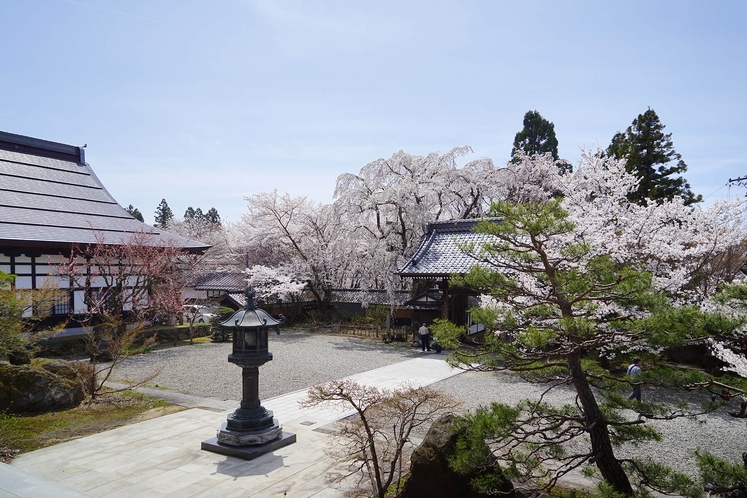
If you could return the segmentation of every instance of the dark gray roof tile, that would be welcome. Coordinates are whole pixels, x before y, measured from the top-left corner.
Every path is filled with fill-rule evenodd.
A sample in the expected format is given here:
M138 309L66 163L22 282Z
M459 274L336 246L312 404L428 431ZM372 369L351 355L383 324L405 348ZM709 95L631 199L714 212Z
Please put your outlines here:
M74 213L58 211L42 210L31 208L20 208L0 206L0 220L6 220L10 223L21 224L37 227L54 226L98 230L122 230L130 232L142 230L142 223L129 216L112 216L107 214L89 213Z
M83 155L80 148L8 133L0 131L0 246L24 247L30 245L41 247L45 245L59 248L61 244L94 244L99 236L108 244L122 243L131 233L140 232L149 233L154 245L173 244L195 251L207 249L207 245L154 228L132 218L116 201L101 183L89 165L77 162ZM18 152L15 148L32 152Z
M39 156L37 155L11 151L0 149L0 160L19 163L25 165L40 166L65 170L75 171L75 167L81 168L85 166L69 161Z
M396 273L401 276L412 277L446 277L452 274L466 274L478 261L464 252L461 248L467 244L474 244L478 247L485 243L494 242L495 238L489 235L475 232L474 228L479 220L452 220L429 224L418 248L413 256ZM492 218L488 221L500 222L498 219Z
M0 189L0 205L8 207L27 208L36 209L42 211L66 211L78 213L93 213L118 217L122 217L122 210L120 206L111 200L103 201L93 201L89 199L75 199L56 197L32 193L10 192ZM127 217L130 215L126 213Z
M85 186L78 184L68 184L51 182L37 179L25 178L11 177L5 176L2 182L2 190L6 191L30 194L35 194L67 198L75 198L84 199L102 202L109 201L113 201L106 191L99 187Z
M198 276L195 280L194 284L194 288L198 290L211 290L231 292L242 292L246 287L246 275L243 273L236 273L220 272L211 274Z

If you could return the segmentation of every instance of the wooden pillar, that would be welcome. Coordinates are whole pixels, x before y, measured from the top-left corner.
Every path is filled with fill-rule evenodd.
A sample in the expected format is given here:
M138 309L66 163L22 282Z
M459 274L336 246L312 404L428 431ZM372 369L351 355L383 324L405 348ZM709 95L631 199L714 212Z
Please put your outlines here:
M450 302L448 288L448 280L449 279L445 278L440 282L439 286L442 293L441 319L445 320L449 320L449 306Z

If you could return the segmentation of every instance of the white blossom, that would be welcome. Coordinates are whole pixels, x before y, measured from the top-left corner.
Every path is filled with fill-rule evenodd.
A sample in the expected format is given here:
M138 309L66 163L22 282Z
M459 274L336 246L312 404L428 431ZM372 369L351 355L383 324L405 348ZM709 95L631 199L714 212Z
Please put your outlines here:
M287 301L293 296L300 294L305 289L305 283L296 279L295 272L286 267L280 267L272 268L261 265L255 265L245 270L247 284L253 288L258 298L264 301L276 300Z
M709 346L713 355L728 364L724 369L735 373L742 377L747 378L747 360L744 355L739 355L729 348L723 343L711 339L709 342Z

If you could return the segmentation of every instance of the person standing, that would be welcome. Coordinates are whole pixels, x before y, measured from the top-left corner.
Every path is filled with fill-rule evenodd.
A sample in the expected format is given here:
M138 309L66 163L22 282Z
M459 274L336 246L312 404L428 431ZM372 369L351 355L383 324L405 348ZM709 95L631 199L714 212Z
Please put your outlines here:
M632 364L628 367L627 371L627 375L631 380L633 384L633 390L627 399L635 399L640 402L641 400L641 383L637 380L642 371L640 364L640 358L635 357Z
M422 351L431 351L430 342L430 332L425 321L421 326L418 331L419 337L420 335L421 345Z

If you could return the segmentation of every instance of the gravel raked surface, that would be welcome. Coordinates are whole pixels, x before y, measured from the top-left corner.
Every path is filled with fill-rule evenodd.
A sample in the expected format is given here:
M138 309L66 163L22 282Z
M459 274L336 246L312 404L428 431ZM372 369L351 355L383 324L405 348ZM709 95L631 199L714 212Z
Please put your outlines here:
M260 399L265 399L310 387L314 385L421 356L420 350L401 343L387 345L376 341L296 331L281 331L281 336L271 335L269 348L275 358L260 368ZM197 396L241 400L241 369L226 360L231 348L231 343L208 343L166 349L128 358L115 373L115 380L135 379L162 367L160 375L149 384ZM707 417L707 422L682 419L649 422L662 432L663 442L623 448L616 453L618 457L650 455L680 471L695 475L694 449L705 449L732 462L741 462L741 453L747 450L747 420L730 417L723 408ZM433 387L463 403L462 408L467 411L496 401L511 405L525 398L535 399L543 393L546 386L529 383L510 373L466 372L437 383ZM558 405L575 402L575 394L571 388L565 386L553 390L545 399ZM644 387L643 396L664 399L674 402L671 391ZM687 399L698 402L707 395L694 393ZM737 401L732 400L729 409L737 409Z
M738 411L738 401L732 400L726 407L699 419L683 418L666 421L647 421L663 435L662 441L642 444L637 447L628 445L616 451L617 458L649 456L681 472L696 476L697 470L693 454L696 449L706 450L733 463L739 463L743 452L747 451L747 420L734 418L728 415L726 411ZM547 386L528 383L514 374L506 372L487 373L483 372L466 372L435 384L438 390L459 400L466 411L495 402L512 405L523 399L537 399L544 391ZM555 405L571 404L575 403L575 391L568 385L552 390L544 399ZM643 398L656 399L676 404L679 395L670 390L643 386ZM708 401L707 395L702 393L683 393L695 410L702 401ZM630 417L635 419L635 414L630 410ZM579 446L584 449L589 447Z
M315 333L281 330L281 335L271 333L269 337L269 349L274 359L260 367L259 387L261 400L306 388L329 381L385 366L418 356L420 351L403 343L388 345L377 341ZM120 381L125 380L136 381L162 368L160 374L147 384L197 396L241 400L241 368L226 360L232 349L231 342L221 343L206 343L164 349L128 358L116 369L112 380Z

